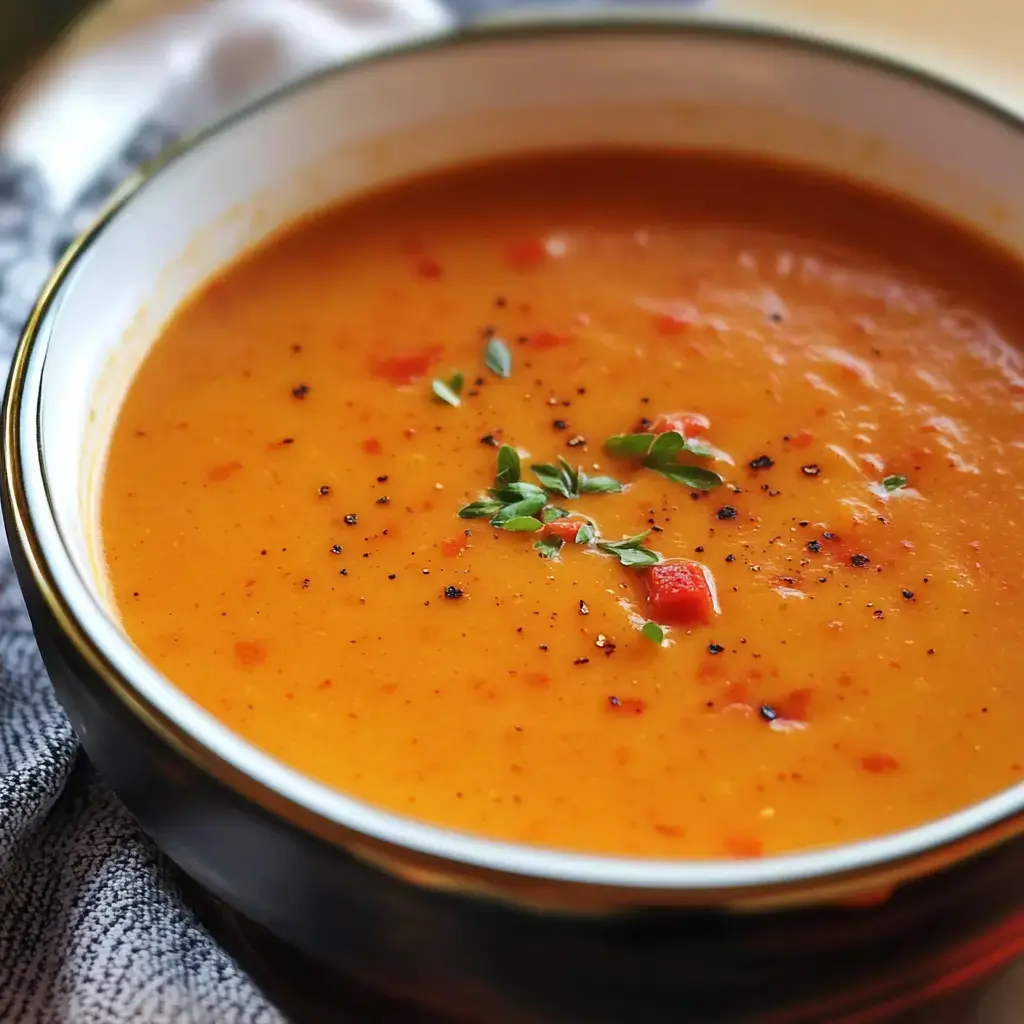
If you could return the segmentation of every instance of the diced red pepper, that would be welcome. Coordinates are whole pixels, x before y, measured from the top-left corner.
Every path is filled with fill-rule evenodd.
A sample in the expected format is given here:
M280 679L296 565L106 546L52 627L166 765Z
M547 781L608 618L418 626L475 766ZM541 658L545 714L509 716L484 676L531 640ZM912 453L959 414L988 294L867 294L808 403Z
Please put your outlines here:
M443 274L443 267L435 260L428 257L424 257L419 260L416 265L415 270L417 276L422 279L435 279L440 278Z
M726 853L732 857L742 859L750 859L762 857L764 852L761 840L754 836L743 833L734 833L725 838L724 845Z
M431 365L440 353L440 347L432 346L414 353L377 357L371 359L371 372L374 377L386 380L396 385L407 385L426 375Z
M580 520L560 519L546 524L544 528L544 533L549 536L557 537L566 543L575 543L579 531L584 522Z
M444 557L457 557L468 545L468 539L464 536L447 537L442 543L442 553Z
M536 239L519 240L511 244L505 249L505 260L513 269L524 270L534 268L546 260L548 256L548 252L543 242Z
M658 334L664 336L671 336L680 334L687 330L691 325L690 321L681 317L668 314L659 314L655 320L655 328Z
M650 433L659 434L675 431L689 438L697 437L707 431L710 427L710 420L702 414L677 412L659 415L654 421L650 429Z
M862 757L861 762L861 766L864 771L874 774L885 774L894 772L899 770L900 765L898 760L891 755L883 753L874 753Z
M542 329L529 334L527 343L530 348L541 351L553 349L571 344L572 338L570 334Z
M362 448L365 453L373 455L381 453L382 449L380 441L375 438L365 438L362 443Z
M802 429L789 436L789 442L793 447L802 449L810 446L814 439L812 432Z
M714 598L706 569L698 563L683 559L669 559L658 563L645 570L644 577L651 618L659 623L682 626L691 626L710 622L715 611Z

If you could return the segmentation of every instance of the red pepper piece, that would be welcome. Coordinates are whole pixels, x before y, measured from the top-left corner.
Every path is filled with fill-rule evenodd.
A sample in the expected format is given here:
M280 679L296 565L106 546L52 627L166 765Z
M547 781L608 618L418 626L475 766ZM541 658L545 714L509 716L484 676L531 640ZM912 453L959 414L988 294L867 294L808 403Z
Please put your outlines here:
M371 362L371 372L374 377L384 379L395 385L407 385L426 375L431 365L441 351L438 347L432 346L413 353L379 357L374 357Z
M675 431L689 438L697 437L707 431L710 427L710 420L704 415L697 413L689 413L678 412L659 415L654 421L650 429L650 433L659 434Z
M511 244L505 249L505 260L513 269L524 270L534 268L546 260L548 256L548 252L543 242L536 239L519 240Z
M422 279L436 279L441 277L444 271L441 265L435 260L428 257L423 257L417 263L415 269L416 276Z
M527 343L530 348L541 351L553 349L571 344L572 338L570 334L541 329L532 333L529 337Z
M651 618L659 623L682 626L691 626L710 622L715 610L715 604L710 582L705 568L698 563L683 559L668 559L652 566L644 572L644 581L646 586Z
M558 537L566 543L575 543L579 531L583 523L579 520L561 519L563 520L556 520L545 525L544 530L545 534L551 536Z

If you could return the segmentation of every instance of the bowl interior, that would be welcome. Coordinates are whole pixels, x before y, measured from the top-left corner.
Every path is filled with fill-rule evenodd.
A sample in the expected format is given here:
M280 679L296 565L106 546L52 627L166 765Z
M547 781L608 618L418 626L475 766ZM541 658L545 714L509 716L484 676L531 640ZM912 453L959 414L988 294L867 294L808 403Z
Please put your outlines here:
M750 863L630 861L508 846L431 828L381 812L303 778L248 745L188 700L148 664L120 631L104 580L96 513L104 454L120 404L135 371L169 315L210 274L302 213L431 168L499 154L584 145L719 149L796 161L908 195L971 225L1024 258L1024 131L1007 116L955 91L867 59L779 37L703 26L616 26L502 30L417 48L335 69L278 95L198 139L143 185L91 235L56 288L26 366L19 423L27 509L53 582L73 615L135 692L224 760L308 811L391 842L501 870L629 886L712 888L772 883L856 868L926 850L1019 810L1021 792L1010 790L948 819L898 835L832 850Z

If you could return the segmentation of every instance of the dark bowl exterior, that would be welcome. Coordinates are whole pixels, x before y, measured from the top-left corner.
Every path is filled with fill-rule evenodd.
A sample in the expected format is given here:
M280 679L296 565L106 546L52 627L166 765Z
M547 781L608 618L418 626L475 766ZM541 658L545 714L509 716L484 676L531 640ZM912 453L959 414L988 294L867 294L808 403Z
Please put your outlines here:
M884 1020L999 969L1024 948L1024 843L1016 840L906 886L875 906L840 906L744 913L665 907L582 914L542 910L465 892L432 890L396 875L273 814L204 771L154 732L117 697L61 625L35 582L5 494L4 509L13 556L46 666L74 727L100 774L169 857L205 888L326 967L451 1018L493 1024L609 1024L615 1022L812 1024Z

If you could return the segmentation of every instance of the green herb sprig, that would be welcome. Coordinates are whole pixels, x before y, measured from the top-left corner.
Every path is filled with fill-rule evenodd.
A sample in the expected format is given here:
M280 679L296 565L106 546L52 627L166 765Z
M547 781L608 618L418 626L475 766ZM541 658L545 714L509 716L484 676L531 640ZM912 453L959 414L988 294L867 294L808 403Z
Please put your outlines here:
M659 646L663 643L665 635L662 626L652 620L646 621L641 629L642 635L651 642Z
M616 557L623 566L641 568L657 564L662 560L660 554L643 545L652 531L648 530L642 533L617 541L597 541L596 546L599 551Z
M672 481L695 490L708 491L720 485L725 481L716 473L701 467L683 464L678 461L680 455L684 453L701 458L712 458L715 451L700 439L688 438L677 431L667 431L661 434L643 433L612 435L605 442L606 451L615 458L639 460L642 464Z
M533 464L530 468L545 489L567 499L574 499L586 494L613 493L621 493L624 488L620 482L608 476L589 476L580 468L574 469L564 458L559 457L556 464Z
M459 407L461 403L461 394L464 383L464 374L456 369L447 381L436 379L432 380L432 391L435 398L440 401L454 407Z
M507 345L500 338L492 337L488 341L485 347L483 359L486 367L499 377L507 379L511 376L512 366L512 355Z
M907 476L895 474L884 477L881 482L882 486L886 492L891 493L903 489L908 485L909 481Z

